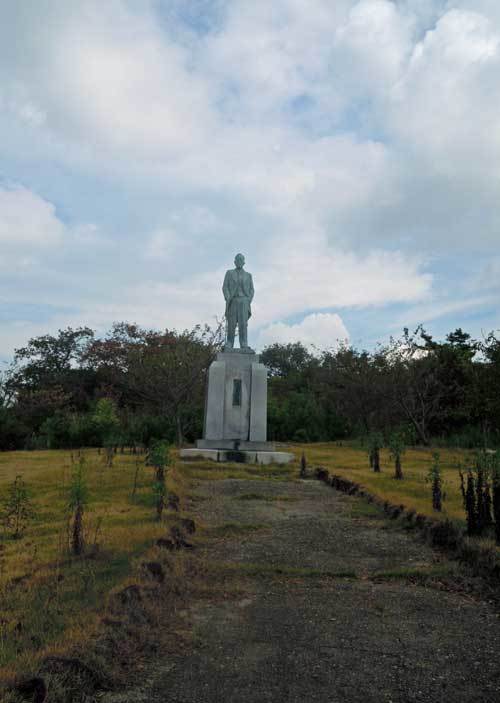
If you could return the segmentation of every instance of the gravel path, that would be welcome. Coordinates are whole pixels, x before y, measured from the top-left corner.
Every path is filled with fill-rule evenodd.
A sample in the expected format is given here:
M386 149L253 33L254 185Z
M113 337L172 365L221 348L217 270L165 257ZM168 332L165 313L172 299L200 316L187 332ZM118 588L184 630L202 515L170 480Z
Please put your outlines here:
M496 703L500 700L500 621L493 605L472 595L449 588L449 583L468 583L454 565L385 518L361 499L345 496L317 481L232 480L198 481L193 513L206 527L199 538L196 556L208 564L207 592L199 596L182 615L191 639L187 654L173 655L155 667L136 690L105 698L110 703L259 703L265 701L351 703L461 702Z

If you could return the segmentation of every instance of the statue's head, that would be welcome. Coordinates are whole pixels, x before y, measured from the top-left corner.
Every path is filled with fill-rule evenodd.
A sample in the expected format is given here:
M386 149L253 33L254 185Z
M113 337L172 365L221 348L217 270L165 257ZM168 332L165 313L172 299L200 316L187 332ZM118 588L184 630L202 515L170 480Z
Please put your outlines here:
M235 258L234 262L237 268L239 269L243 268L243 267L245 263L245 257L240 253L238 253Z

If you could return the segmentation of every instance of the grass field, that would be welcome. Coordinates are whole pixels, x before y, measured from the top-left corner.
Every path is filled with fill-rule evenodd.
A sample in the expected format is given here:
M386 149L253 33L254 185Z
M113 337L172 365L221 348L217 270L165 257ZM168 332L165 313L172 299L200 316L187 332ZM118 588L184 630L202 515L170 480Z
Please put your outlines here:
M84 472L89 494L84 520L88 550L86 558L72 558L69 552L69 486L79 458L68 451L44 451L0 453L0 498L17 475L21 475L29 489L36 514L20 540L3 533L0 542L0 678L27 668L35 656L52 650L59 651L73 642L86 639L97 624L111 589L126 581L136 560L165 532L169 522L175 520L175 514L167 511L163 523L156 522L155 499L152 488L154 470L144 466L144 455L116 454L112 467L107 468L96 449L84 450ZM220 478L257 478L279 480L298 479L300 455L304 450L309 468L320 466L363 484L372 494L428 515L464 521L457 465L470 459L470 452L446 450L440 451L446 497L441 515L433 514L430 485L425 480L432 458L432 449L409 449L403 457L404 481L393 479L393 466L386 451L381 454L382 474L374 474L369 467L366 452L350 444L341 446L329 443L292 446L296 459L292 465L262 467L202 462L183 465L177 461L175 451L167 483L182 498L195 493L192 480L216 480ZM132 495L137 470L137 491Z

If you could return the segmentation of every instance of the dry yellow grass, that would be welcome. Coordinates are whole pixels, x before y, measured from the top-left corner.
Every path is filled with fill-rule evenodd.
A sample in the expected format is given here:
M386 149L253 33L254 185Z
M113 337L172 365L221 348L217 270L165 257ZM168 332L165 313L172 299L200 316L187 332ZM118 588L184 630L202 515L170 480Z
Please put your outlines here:
M436 513L432 508L430 484L425 480L432 462L432 455L435 449L425 448L413 448L406 451L402 458L404 478L401 482L394 478L394 463L391 459L387 450L381 452L381 473L377 474L370 468L366 451L351 444L320 443L304 445L293 445L292 450L298 457L304 450L309 466L323 466L331 472L357 482L366 487L372 494L396 504L403 504L408 508L427 515L464 521L464 513L460 489L459 466L467 466L472 457L473 452L460 450L439 449L445 497L442 513Z
M16 669L22 669L35 654L47 648L88 634L111 589L126 578L131 569L132 561L165 532L165 523L156 522L155 499L152 489L153 469L144 466L144 456L116 455L112 467L106 468L96 449L83 451L85 480L88 487L89 500L84 517L86 543L90 550L95 542L98 546L92 558L74 559L68 551L68 492L77 456L72 464L70 451L47 451L0 453L0 496L4 495L9 484L20 474L27 484L36 514L21 539L13 539L4 532L0 544L0 668L6 673L11 672L14 660ZM170 489L182 495L186 485L174 463L166 483ZM136 495L132 496L137 461L139 465ZM166 523L172 517L166 512Z

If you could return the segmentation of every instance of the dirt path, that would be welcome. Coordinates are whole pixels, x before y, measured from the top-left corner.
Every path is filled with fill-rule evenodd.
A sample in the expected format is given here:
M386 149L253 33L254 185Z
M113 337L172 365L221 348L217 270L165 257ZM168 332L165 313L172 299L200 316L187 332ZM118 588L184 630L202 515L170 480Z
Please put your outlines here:
M187 654L172 656L156 667L136 691L105 697L109 703L149 702L154 703L258 703L266 701L351 703L360 702L500 702L500 621L492 605L475 596L449 589L447 584L468 583L454 565L391 522L361 499L347 497L316 481L238 480L198 481L194 510L206 529L200 539L196 556L207 565L206 592L198 595L191 607L181 614L191 639Z

